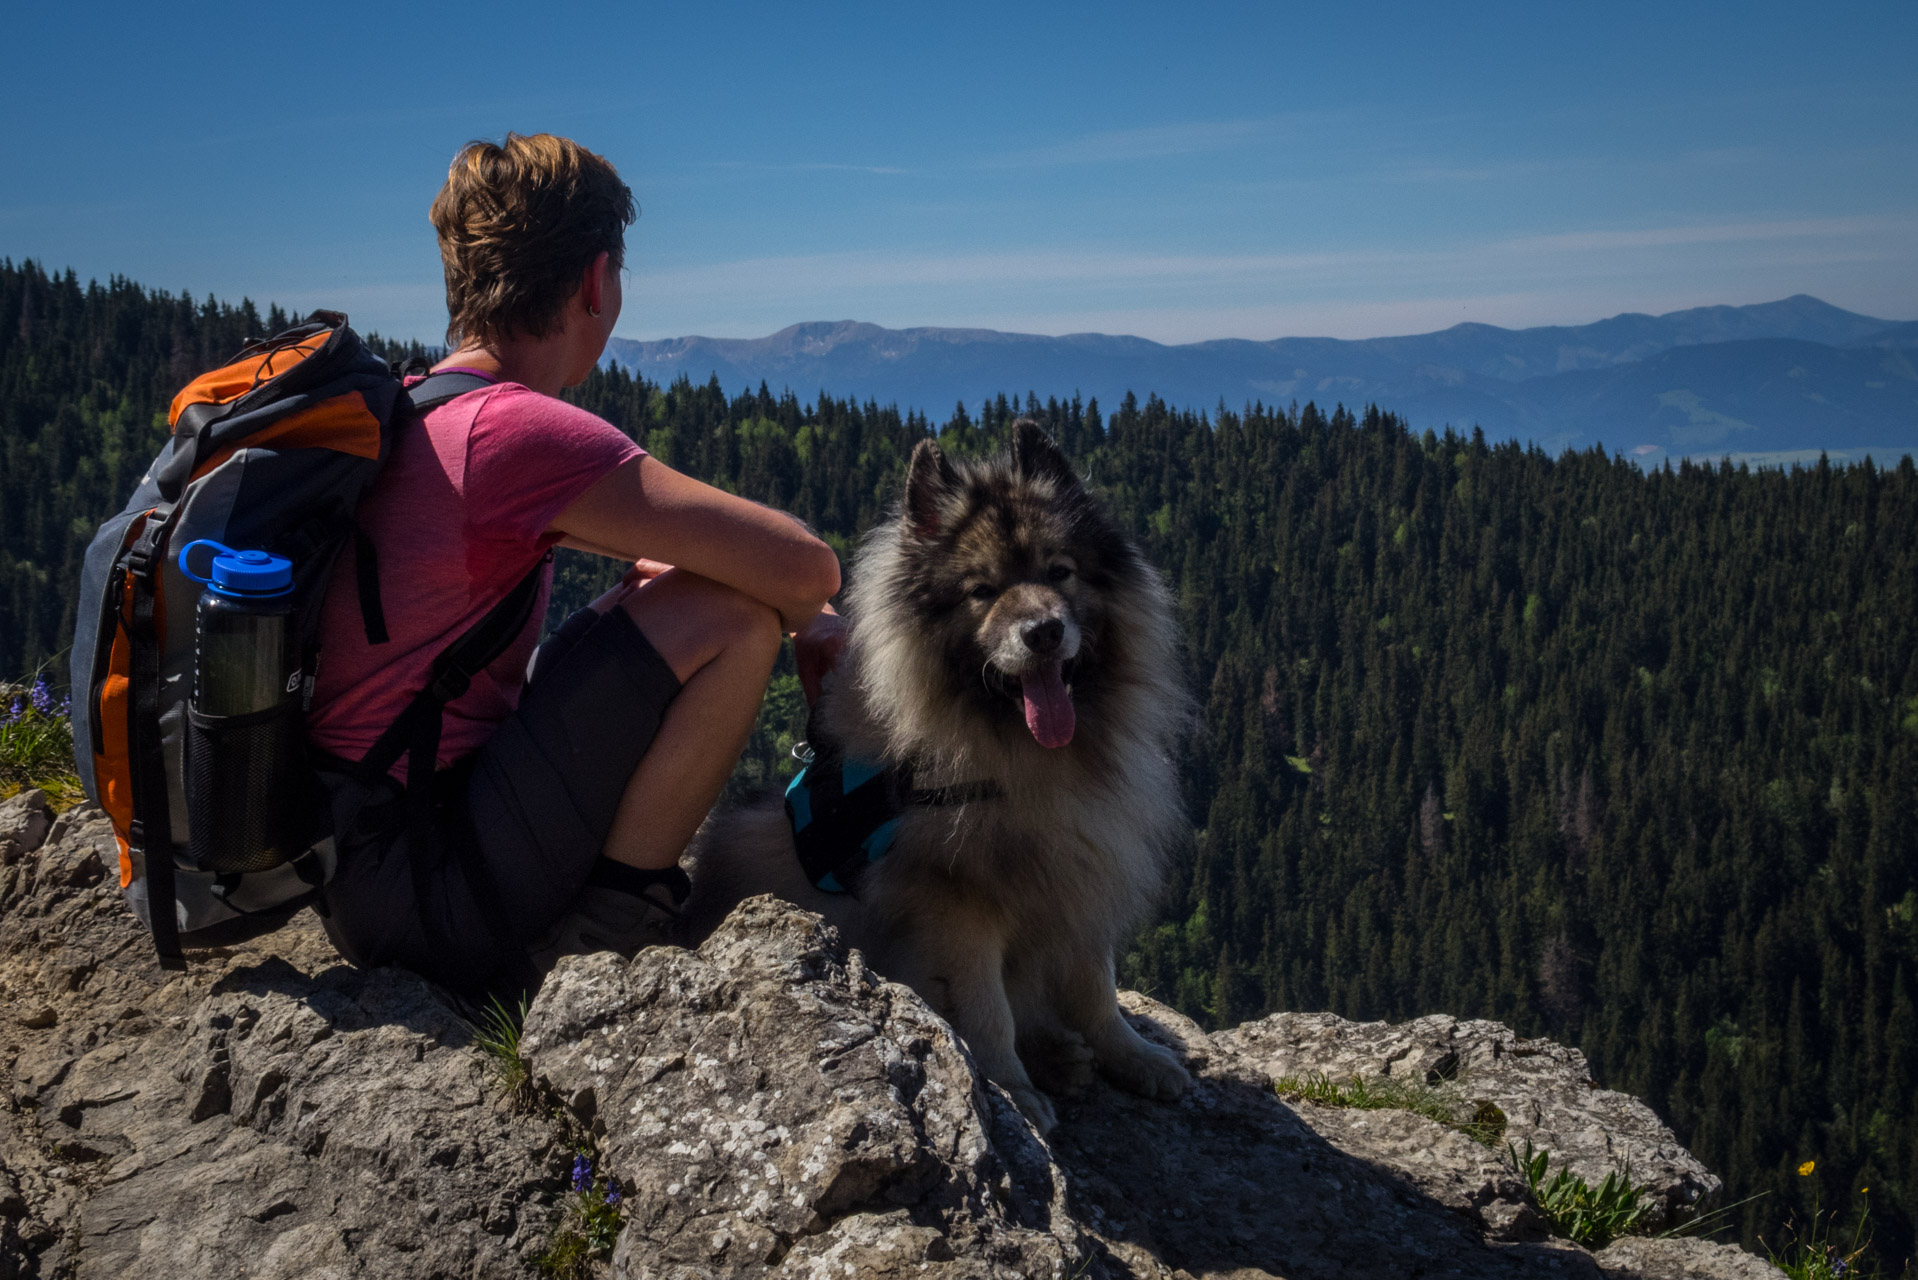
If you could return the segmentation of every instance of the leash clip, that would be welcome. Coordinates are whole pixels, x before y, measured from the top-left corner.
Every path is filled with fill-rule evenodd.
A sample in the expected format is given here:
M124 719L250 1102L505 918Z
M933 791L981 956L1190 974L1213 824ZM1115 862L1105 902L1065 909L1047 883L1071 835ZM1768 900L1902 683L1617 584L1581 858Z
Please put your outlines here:
M809 766L815 761L815 753L809 742L801 739L794 744L789 753L792 759L804 766Z

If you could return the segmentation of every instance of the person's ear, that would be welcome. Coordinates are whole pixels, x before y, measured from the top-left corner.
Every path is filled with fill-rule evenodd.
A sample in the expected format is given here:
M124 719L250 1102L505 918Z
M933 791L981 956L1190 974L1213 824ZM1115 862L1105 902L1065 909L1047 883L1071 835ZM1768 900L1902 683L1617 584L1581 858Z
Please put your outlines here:
M610 253L602 250L586 268L582 282L582 296L590 316L597 318L602 314L606 282L611 265Z

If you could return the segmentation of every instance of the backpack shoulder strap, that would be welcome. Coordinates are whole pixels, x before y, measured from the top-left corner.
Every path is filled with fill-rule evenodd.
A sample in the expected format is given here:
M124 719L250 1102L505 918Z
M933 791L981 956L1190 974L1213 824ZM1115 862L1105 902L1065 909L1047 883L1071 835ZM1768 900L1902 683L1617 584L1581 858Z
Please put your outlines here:
M376 548L364 531L355 527L353 550L357 591L365 635L369 645L386 644L390 638L384 616ZM428 372L423 379L405 390L403 410L417 416L469 392L498 384L489 379L466 371L451 371L437 374ZM395 370L395 374L402 377L424 363L424 358L415 357Z
M434 818L435 774L445 706L465 692L473 678L509 647L531 619L552 554L550 550L504 598L441 653L430 668L427 683L363 757L354 774L369 794L403 752L408 756L408 774L404 798L404 825L417 902L427 902L431 876L444 856ZM485 868L476 861L469 865L471 887L487 928L501 945L510 945L515 935L512 914Z
M355 772L360 781L369 786L377 782L403 754L409 752L409 787L412 791L412 771L420 755L425 754L428 777L435 768L441 713L445 706L465 693L474 677L509 648L530 620L542 583L543 571L552 558L550 550L506 596L435 658L424 687L366 753ZM430 732L431 744L420 741ZM430 745L430 753L422 751L422 745Z
M129 847L141 854L148 890L149 921L161 967L175 972L186 968L178 934L170 791L166 773L160 716L162 687L161 640L156 612L159 576L168 545L167 535L175 507L164 503L149 513L137 539L113 572L127 574L131 581L130 671L132 702L129 730L129 756L133 811L127 834Z
M449 371L440 373L431 373L405 391L414 413L423 413L469 392L499 385L497 381L468 371Z

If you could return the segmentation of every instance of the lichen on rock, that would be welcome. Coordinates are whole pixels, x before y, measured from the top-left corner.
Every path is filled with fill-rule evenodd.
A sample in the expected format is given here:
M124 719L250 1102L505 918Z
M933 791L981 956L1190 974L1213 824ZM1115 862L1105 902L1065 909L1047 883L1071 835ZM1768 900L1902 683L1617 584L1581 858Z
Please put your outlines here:
M614 1273L634 1277L671 1275L752 1276L778 1265L798 1275L817 1264L838 1274L882 1275L940 1261L964 1275L1070 1275L1086 1252L1037 1137L998 1091L984 1082L950 1028L907 989L878 979L816 918L769 898L746 902L696 953L655 947L626 963L607 953L562 961L530 1011L520 1047L540 1083L590 1117L606 1158L632 1189Z

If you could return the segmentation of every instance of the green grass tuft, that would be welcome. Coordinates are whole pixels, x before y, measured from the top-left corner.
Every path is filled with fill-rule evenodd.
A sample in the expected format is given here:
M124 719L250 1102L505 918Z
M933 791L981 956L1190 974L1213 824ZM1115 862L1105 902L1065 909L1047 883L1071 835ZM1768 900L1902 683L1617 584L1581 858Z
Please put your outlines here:
M1650 1238L1657 1239L1692 1236L1708 1239L1732 1226L1730 1215L1738 1209L1770 1194L1770 1191L1763 1191L1734 1202L1703 1211L1694 1208L1688 1212L1680 1209L1678 1218L1674 1223Z
M1506 1147L1515 1167L1525 1181L1530 1196L1555 1233L1589 1249L1598 1250L1620 1236L1634 1233L1650 1206L1643 1201L1643 1189L1631 1186L1629 1167L1609 1172L1596 1190L1562 1164L1549 1178L1550 1152L1535 1149L1527 1139L1523 1156L1508 1143Z
M472 1025L475 1046L485 1055L489 1068L506 1091L513 1106L522 1112L534 1109L537 1100L529 1069L519 1052L520 1037L527 1010L527 1000L522 996L515 1010L509 1010L494 996L478 1022Z
M1341 1082L1320 1071L1279 1077L1273 1087L1282 1096L1328 1107L1367 1110L1399 1110L1421 1115L1489 1147L1504 1133L1506 1117L1492 1102L1465 1103L1452 1086L1435 1087L1389 1076L1356 1076Z
M584 1236L563 1226L555 1235L545 1251L538 1256L536 1263L539 1274L552 1280L571 1280L588 1275L589 1252Z
M1761 1240L1770 1262L1793 1280L1874 1280L1882 1274L1880 1268L1867 1257L1872 1240L1869 1224L1869 1198L1860 1192L1861 1203L1847 1240L1842 1244L1833 1238L1840 1211L1814 1212L1808 1229L1800 1230L1795 1220L1787 1226L1788 1236L1781 1251L1774 1251L1768 1242Z

